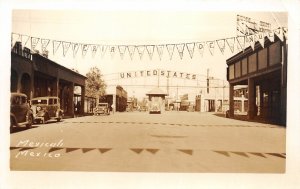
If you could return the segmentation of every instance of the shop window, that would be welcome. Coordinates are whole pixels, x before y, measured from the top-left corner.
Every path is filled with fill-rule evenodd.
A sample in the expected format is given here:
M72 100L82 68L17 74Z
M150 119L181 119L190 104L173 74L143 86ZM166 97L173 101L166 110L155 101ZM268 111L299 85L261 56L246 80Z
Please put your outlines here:
M237 62L236 64L235 62L235 69L234 67L235 71L235 77L237 78L241 76L241 62Z
M249 59L248 63L249 69L248 68L249 72L249 73L254 72L257 70L257 63L256 65L257 61L256 54L257 53L253 54L250 56L249 55Z
M244 58L242 61L242 75L246 75L248 72L247 59L248 58Z
M259 70L267 67L267 48L266 48L262 49L262 50L258 52L258 68Z
M269 48L269 64L270 66L281 63L281 46L279 41L275 42L277 43L272 44Z
M233 64L229 66L229 79L234 79L235 78L234 75L234 64Z

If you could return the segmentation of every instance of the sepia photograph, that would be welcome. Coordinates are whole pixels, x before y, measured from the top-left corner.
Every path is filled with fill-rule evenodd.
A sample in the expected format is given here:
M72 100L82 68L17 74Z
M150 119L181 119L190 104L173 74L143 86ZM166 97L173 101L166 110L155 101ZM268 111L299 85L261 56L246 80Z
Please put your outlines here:
M288 72L290 56L289 39L290 16L288 10L238 10L231 11L215 10L202 11L192 10L160 10L70 9L20 8L16 7L10 10L10 65L8 83L7 122L4 126L8 136L8 171L17 174L35 173L109 174L163 174L169 176L173 174L264 174L275 174L283 177L287 172L287 159L291 158L287 152L288 106Z

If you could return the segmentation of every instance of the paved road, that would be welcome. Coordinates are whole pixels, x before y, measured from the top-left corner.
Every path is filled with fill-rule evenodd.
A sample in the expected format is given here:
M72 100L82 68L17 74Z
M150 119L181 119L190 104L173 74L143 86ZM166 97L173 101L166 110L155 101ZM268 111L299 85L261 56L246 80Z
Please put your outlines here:
M118 113L108 116L90 116L66 119L58 123L54 122L43 125L35 125L33 129L19 131L11 134L11 170L76 171L137 172L256 172L268 173L272 172L281 173L285 171L285 148L286 128L275 125L258 123L234 120L217 116L210 113L186 112L166 112L162 114L149 114L145 112L128 112L124 113Z

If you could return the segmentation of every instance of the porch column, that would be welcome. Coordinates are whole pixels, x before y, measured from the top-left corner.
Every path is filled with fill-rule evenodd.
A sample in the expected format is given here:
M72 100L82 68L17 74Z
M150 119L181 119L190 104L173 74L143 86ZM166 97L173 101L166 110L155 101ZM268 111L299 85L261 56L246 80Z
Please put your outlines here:
M84 111L85 101L85 86L81 86L81 101L80 114L83 115L84 115Z
M68 109L70 110L69 113L71 117L74 117L74 84L73 82L68 86L70 86L69 91L69 98L68 96L69 100Z
M230 84L229 93L229 117L234 117L234 85L232 84Z
M57 76L55 89L56 91L55 90L56 94L55 92L56 96L60 98L59 89L60 91L59 86L59 79Z
M256 107L255 96L256 96L254 83L254 79L250 78L248 80L248 119L253 119L256 113Z

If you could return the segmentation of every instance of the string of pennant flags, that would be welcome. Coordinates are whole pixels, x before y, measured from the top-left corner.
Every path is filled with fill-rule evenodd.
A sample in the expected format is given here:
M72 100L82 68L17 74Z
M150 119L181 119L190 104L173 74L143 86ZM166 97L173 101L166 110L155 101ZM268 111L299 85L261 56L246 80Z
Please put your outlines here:
M141 61L146 51L150 60L152 60L155 50L155 48L160 60L161 60L165 49L167 50L170 60L172 60L176 48L181 60L183 58L185 49L187 49L190 58L193 59L195 49L197 49L202 57L205 49L208 49L210 55L214 56L216 46L223 55L227 47L233 53L237 50L242 51L248 47L251 46L253 50L256 42L258 41L263 48L264 46L264 40L266 36L271 42L274 42L275 34L282 42L284 39L284 35L287 39L287 28L281 27L274 30L263 32L258 32L254 34L220 39L209 41L169 44L145 45L111 45L93 44L89 44L65 41L40 38L22 34L12 33L11 38L11 48L13 48L16 42L21 42L22 47L26 47L33 51L38 51L37 47L39 46L42 53L48 52L49 44L52 43L52 51L53 55L57 54L59 49L62 50L62 55L65 57L71 48L74 58L78 55L78 51L81 51L81 56L85 57L88 51L91 51L92 57L95 57L97 53L103 58L108 52L112 59L118 52L122 61L127 51L132 61L135 54L137 52Z

